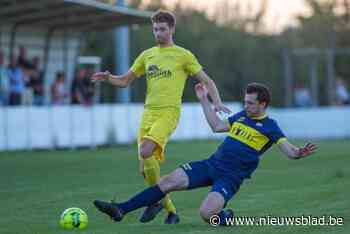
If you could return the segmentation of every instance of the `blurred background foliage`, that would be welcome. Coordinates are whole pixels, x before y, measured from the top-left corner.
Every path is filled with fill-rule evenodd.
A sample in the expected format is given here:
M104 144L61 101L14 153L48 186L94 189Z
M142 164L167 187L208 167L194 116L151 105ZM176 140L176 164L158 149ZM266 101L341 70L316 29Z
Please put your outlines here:
M350 0L304 0L311 11L308 16L297 16L298 26L287 28L280 32L272 34L266 32L263 22L266 12L267 0L261 3L260 9L254 16L246 17L241 11L240 2L232 6L224 1L217 4L214 14L209 17L206 13L177 4L171 10L175 12L177 19L177 24L175 36L175 43L192 51L203 66L205 70L215 81L224 101L239 101L242 96L242 88L249 82L255 81L268 84L273 94L272 105L277 106L282 106L284 93L283 84L284 66L281 53L285 49L309 48L326 49L331 47L346 48L350 42ZM87 55L93 54L103 57L103 69L114 71L114 31L87 33L87 41L81 52ZM130 65L140 52L154 45L151 23L146 25L134 25L130 27ZM293 73L297 82L309 82L308 57L294 59ZM349 67L350 55L336 56L335 65L335 73L349 82L350 72ZM141 0L131 0L128 6L147 10L168 9L162 0L150 0L148 4L144 4ZM132 102L143 102L145 94L145 79L140 79L132 84L131 89ZM326 88L325 73L325 58L320 56L318 70L321 91ZM194 81L190 79L186 86L184 94L184 101L196 101L193 89ZM113 101L113 86L103 85L104 102ZM321 104L325 104L325 100L321 99Z

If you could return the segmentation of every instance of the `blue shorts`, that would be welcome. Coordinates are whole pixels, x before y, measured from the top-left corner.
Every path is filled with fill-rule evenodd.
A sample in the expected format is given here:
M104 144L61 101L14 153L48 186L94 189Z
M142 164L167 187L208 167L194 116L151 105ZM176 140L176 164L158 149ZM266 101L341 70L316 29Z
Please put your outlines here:
M189 180L188 190L197 188L204 187L212 186L211 192L217 192L221 194L224 198L225 202L225 207L227 203L239 189L240 185L242 184L242 180L240 177L229 174L222 173L216 169L206 160L196 161L183 164L181 167L185 172L188 176Z

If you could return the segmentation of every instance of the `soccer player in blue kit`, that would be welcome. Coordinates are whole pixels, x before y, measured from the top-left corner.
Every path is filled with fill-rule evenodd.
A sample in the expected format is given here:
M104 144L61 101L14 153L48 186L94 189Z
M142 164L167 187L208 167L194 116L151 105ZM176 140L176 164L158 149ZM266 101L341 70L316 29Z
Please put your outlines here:
M211 190L202 203L200 209L200 215L204 221L208 222L211 216L218 215L223 225L227 218L233 218L233 211L230 209L224 209L227 203L239 189L244 179L249 178L258 166L260 157L265 152L274 144L278 145L279 149L291 159L298 159L307 157L316 151L316 145L308 143L303 147L299 147L295 146L289 142L279 127L276 121L267 116L266 110L270 102L270 93L267 87L258 83L250 83L245 90L244 105L244 110L229 117L227 121L221 120L216 114L208 98L208 92L205 86L201 84L197 84L195 88L197 96L200 102L207 121L214 132L227 132L228 134L224 141L212 155L208 159L186 163L181 166L168 175L161 178L157 185L148 188L132 197L128 201L117 203L95 200L94 203L98 210L108 215L115 221L121 221L126 214L141 207L146 207L160 200L167 194L174 191L187 190L203 187L212 186Z

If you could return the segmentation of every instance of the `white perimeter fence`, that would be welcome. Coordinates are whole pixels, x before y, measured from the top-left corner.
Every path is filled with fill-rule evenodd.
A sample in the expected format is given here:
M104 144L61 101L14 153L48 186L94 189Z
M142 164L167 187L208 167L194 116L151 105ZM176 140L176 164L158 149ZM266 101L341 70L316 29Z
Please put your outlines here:
M0 108L0 151L15 150L45 149L67 147L71 148L80 147L94 147L100 145L115 143L125 144L135 141L139 124L143 109L143 105L139 104L119 105L99 105L87 107L81 106L26 107ZM276 119L281 127L289 138L318 139L350 138L350 107L326 107L328 108L286 109L269 109L269 116ZM207 139L221 138L225 135L212 133L197 102L183 105L179 126L170 139L174 140ZM236 103L227 103L233 112L238 112L242 107Z

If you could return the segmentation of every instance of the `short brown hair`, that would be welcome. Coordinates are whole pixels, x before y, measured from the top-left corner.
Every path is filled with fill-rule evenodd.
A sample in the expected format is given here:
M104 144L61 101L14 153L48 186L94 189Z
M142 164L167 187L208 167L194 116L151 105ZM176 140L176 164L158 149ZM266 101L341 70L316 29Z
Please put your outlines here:
M260 103L265 102L266 104L265 108L266 106L267 108L271 100L271 97L269 89L265 85L258 83L249 83L247 87L245 92L247 93L245 94L252 94L256 93L257 95L257 99L259 102Z
M151 18L152 23L167 23L169 27L174 27L176 24L176 20L175 15L171 12L166 10L162 10L160 9L153 14Z

